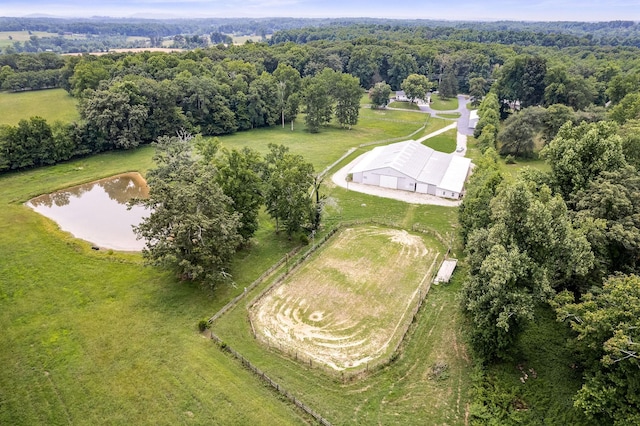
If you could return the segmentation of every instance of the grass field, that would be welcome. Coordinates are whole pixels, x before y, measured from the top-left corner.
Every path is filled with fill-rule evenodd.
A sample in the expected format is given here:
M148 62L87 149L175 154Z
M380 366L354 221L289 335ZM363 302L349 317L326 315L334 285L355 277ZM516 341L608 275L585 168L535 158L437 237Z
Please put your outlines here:
M448 153L451 153L455 151L457 143L457 129L453 129L446 132L423 141L422 144L432 148L435 150Z
M28 31L0 31L0 48L12 45L17 41L22 42L29 40L32 35L34 35L40 38L52 37L56 37L59 35L56 33L42 32L37 31L33 31L30 35Z
M22 425L45 424L179 424L191 422L199 424L301 424L300 415L213 346L197 332L196 321L213 313L239 290L230 286L220 287L214 295L176 280L172 274L142 266L140 256L91 251L89 245L60 232L53 223L21 204L34 195L130 170L145 171L151 164L152 149L147 147L136 151L111 153L41 169L0 176L0 258L0 363L4 366L0 372L0 424ZM288 241L272 238L273 233L267 225L259 232L269 234L249 253L241 253L235 267L235 280L241 285L252 280L292 246Z
M246 35L242 36L230 34L235 45L242 45L249 41L257 43L258 42L262 42L263 40L262 36L256 35ZM267 40L271 38L271 35L265 35Z
M417 138L446 126L449 122L443 119L432 118L427 114L418 113L409 111L375 110L368 108L361 108L359 123L350 130L340 127L335 124L321 128L320 133L307 133L302 114L291 132L290 122L286 124L284 129L280 126L259 129L249 132L241 132L231 135L219 137L223 147L238 149L247 146L263 153L268 152L268 143L281 144L288 146L293 153L302 155L312 162L318 172L339 158L350 148L364 143L391 141L395 139L401 140L426 124L425 131L412 137Z
M455 112L457 113L447 113L437 114L438 117L443 118L452 119L456 119L460 117L461 115L462 114Z
M387 424L410 425L418 424L441 425L466 425L471 387L471 362L461 335L463 325L456 296L460 288L462 274L456 274L451 284L432 287L416 321L411 325L408 338L401 346L399 356L388 366L375 371L362 379L342 381L329 376L322 369L306 367L293 358L281 355L279 350L267 349L252 337L250 327L246 319L247 311L241 304L214 324L214 331L228 343L296 396L319 412L334 425L355 425ZM439 244L433 240L428 244Z
M411 310L428 291L439 253L426 246L422 238L402 230L369 226L343 229L290 276L262 297L250 310L251 320L259 338L269 346L277 346L287 354L296 354L296 358L325 365L336 371L351 369L362 370L389 360L412 318Z
M126 171L144 171L151 167L152 147L144 147L134 151L108 153L40 169L0 176L0 258L0 348L0 363L6 367L0 373L0 424L119 423L152 424L303 424L307 420L196 331L197 320L210 316L292 248L294 243L274 235L273 223L264 216L252 247L236 255L232 270L235 286L223 285L211 293L177 280L171 273L141 265L140 255L91 251L90 245L63 233L52 223L21 204L33 196ZM362 110L361 122L352 131L331 127L314 136L303 131L299 125L294 132L277 128L244 133L229 137L231 147L248 143L264 151L268 142L284 142L321 168L336 160L348 147L367 142L405 136L422 126L427 116L410 112ZM442 234L453 229L455 210L442 207L409 205L327 186L323 189L328 205L325 221L327 228L343 220L374 217L410 227L416 223L429 223ZM412 347L412 371L428 371L428 361L439 355L456 338L459 322L432 322L438 333L417 329L411 333L424 337ZM458 358L450 363L453 379L450 383L436 383L462 398L455 411L430 411L426 419L461 418L460 407L464 410L468 387L462 380L467 362ZM384 401L361 405L362 419L373 419L388 403L402 398L390 393ZM401 381L396 389L406 387L414 402L422 401L422 392L410 381ZM435 334L446 340L434 342L440 349L425 358L423 347L431 345ZM322 403L318 408L333 418L342 403L332 407ZM451 309L455 306L455 292L446 292L443 303ZM444 121L430 119L426 131L444 126ZM14 119L31 116L28 108ZM457 396L447 402L455 404Z
M442 111L456 110L459 105L457 98L453 98L445 100L442 99L437 95L431 97L431 102L430 107L435 110Z
M27 119L33 116L39 116L46 119L50 124L57 120L64 122L70 122L79 119L79 114L76 107L77 101L73 98L63 89L50 89L48 90L34 91L15 93L0 92L0 124L16 125L22 119Z

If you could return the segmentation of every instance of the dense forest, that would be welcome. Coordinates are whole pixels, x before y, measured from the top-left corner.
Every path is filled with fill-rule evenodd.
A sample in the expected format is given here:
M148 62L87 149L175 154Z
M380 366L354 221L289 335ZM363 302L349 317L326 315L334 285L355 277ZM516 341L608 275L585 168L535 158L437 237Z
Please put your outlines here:
M640 47L640 24L630 21L618 21L589 23L579 22L514 22L510 21L482 22L423 20L404 20L361 18L325 19L277 18L245 19L221 18L163 20L97 17L81 19L0 17L0 31L31 31L45 32L59 36L39 38L35 35L25 42L15 41L3 50L10 52L38 52L50 50L61 53L69 53L107 51L114 48L167 46L162 41L167 41L171 47L189 48L204 47L210 44L229 43L229 39L221 36L237 35L241 36L250 35L265 37L273 35L271 43L276 44L288 41L303 43L318 40L347 40L362 37L370 37L380 40L441 40L469 42L509 44L524 46L545 46L562 48L572 46L631 46ZM65 37L75 35L83 37Z
M478 107L479 121L474 135L482 155L472 176L458 216L469 272L460 302L469 322L468 338L480 371L510 356L523 328L536 321L542 308L558 315L558 328L573 334L572 349L584 384L573 400L581 415L573 422L601 424L638 424L640 420L638 345L640 293L640 180L640 57L638 24L627 22L595 23L465 23L352 21L320 20L311 22L302 20L155 22L86 20L74 23L42 18L34 29L56 32L77 31L94 34L153 36L242 32L273 34L269 41L235 46L222 43L185 52L112 53L104 56L60 56L54 53L19 53L6 49L0 57L0 84L3 90L15 91L62 87L79 100L81 120L75 123L48 123L37 116L0 129L0 171L5 172L53 163L106 150L129 149L158 140L165 151L180 146L176 132L215 136L267 126L293 126L300 115L310 132L320 132L329 122L347 129L357 124L362 91L372 89L372 103L382 108L391 91L409 87L415 82L434 91L468 94ZM274 147L266 162L249 152L235 159L243 170L255 171L252 180L273 177L268 165L292 171L303 162ZM518 421L517 408L500 406L485 393L479 394L471 416L479 425ZM508 162L541 157L547 162L547 171L525 168L514 176L507 176L500 168L501 156ZM182 168L210 173L208 161L196 165L181 150ZM225 216L227 225L235 230L256 225ZM24 28L24 21L8 19L0 23L5 28ZM203 187L221 200L235 193ZM304 218L290 218L282 224L293 223L297 232ZM311 186L313 170L298 170ZM242 242L239 236L224 243L232 249ZM198 276L197 259L188 259L196 266L184 272ZM289 214L270 206L277 218ZM160 157L159 177L168 165ZM155 235L152 226L139 232Z

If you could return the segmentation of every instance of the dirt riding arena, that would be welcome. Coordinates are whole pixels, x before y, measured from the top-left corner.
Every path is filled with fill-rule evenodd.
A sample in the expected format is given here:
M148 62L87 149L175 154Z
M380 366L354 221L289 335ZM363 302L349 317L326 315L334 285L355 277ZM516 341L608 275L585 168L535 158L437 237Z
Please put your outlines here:
M250 318L258 339L297 358L323 364L338 371L376 364L390 357L411 321L413 309L428 290L438 253L426 245L423 237L401 230L372 226L364 226L345 229L337 234L287 278L258 300L250 309Z

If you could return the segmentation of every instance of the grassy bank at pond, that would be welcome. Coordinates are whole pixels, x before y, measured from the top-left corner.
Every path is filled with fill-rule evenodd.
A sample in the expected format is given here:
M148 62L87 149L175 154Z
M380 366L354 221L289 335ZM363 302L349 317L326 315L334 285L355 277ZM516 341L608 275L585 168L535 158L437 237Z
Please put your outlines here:
M92 251L89 245L59 231L53 223L22 205L31 196L125 171L136 170L144 172L151 164L152 149L147 147L136 151L112 153L41 169L5 175L0 177L0 313L0 364L4 366L0 372L0 424L22 425L45 424L181 424L185 423L245 425L300 424L303 420L299 414L199 334L196 329L196 320L209 316L290 247L289 242L273 239L269 229L264 227L261 242L246 256L250 269L241 261L236 264L238 288L224 286L212 294L186 283L177 282L173 274L142 266L140 256L135 254L112 254Z
M39 116L45 119L51 124L57 120L67 123L79 119L79 114L76 107L77 101L72 97L63 89L50 89L46 90L21 92L16 93L0 92L0 124L17 125L21 119L27 119L34 116Z

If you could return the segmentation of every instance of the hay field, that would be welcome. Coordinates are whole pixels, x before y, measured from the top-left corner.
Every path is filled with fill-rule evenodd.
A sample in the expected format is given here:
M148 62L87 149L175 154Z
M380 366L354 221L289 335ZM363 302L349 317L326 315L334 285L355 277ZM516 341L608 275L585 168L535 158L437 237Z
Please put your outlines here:
M257 336L265 344L278 348L296 358L326 365L336 371L368 367L385 362L394 352L413 316L413 310L427 291L438 253L426 245L422 237L401 230L370 226L343 229L296 271L257 301L250 309L250 317Z

